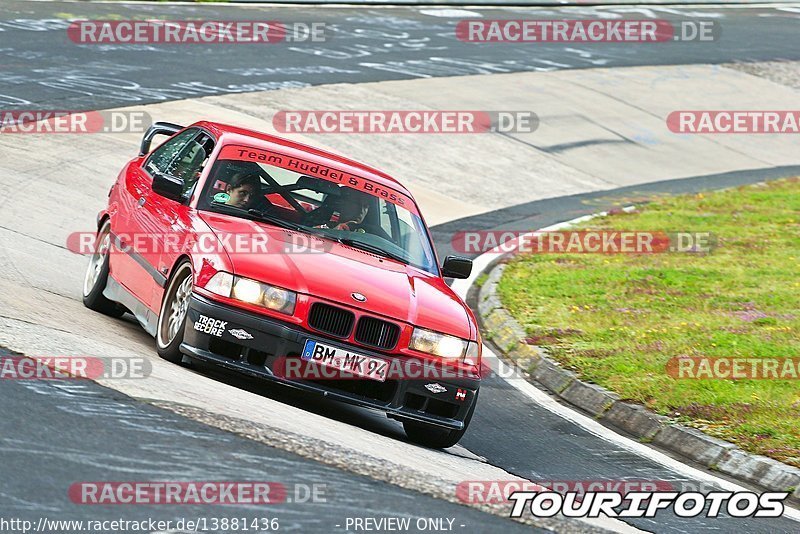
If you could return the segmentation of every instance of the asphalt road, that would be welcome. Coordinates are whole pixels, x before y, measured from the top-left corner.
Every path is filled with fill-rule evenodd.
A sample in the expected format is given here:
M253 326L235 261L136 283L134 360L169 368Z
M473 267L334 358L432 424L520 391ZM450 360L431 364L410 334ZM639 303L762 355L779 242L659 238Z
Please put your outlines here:
M276 7L148 4L49 2L4 1L0 14L0 109L98 109L208 95L341 83L357 83L408 78L645 65L667 65L800 58L800 36L797 32L798 13L789 8L690 7L578 7L574 8L449 10L430 8ZM573 44L549 43L488 45L460 42L455 36L454 27L459 20L472 17L490 19L519 18L549 19L602 18L665 19L673 22L707 20L720 24L720 38L714 42L618 43ZM67 38L66 29L73 19L142 19L146 18L228 20L249 19L326 24L326 42L259 45L170 45L136 44L77 45Z
M93 383L23 382L3 380L0 389L7 416L0 421L0 449L3 455L0 513L5 517L69 519L177 519L192 517L256 517L253 510L207 507L90 507L70 503L65 490L75 482L101 480L268 480L287 484L327 483L331 490L330 503L277 506L269 508L270 516L309 532L327 532L348 517L453 517L466 526L463 532L480 532L519 527L505 520L342 471L213 428L140 402ZM689 490L709 491L710 487L628 450L550 412L496 376L486 378L473 422L460 444L468 451L517 476L544 483L556 481L648 481ZM538 228L571 217L670 194L692 192L774 178L800 172L800 167L674 181L537 202L535 210L525 210ZM190 371L245 390L400 441L406 441L400 425L376 413L279 388L266 387L258 381L197 365ZM681 519L664 510L654 519L627 519L633 526L650 532L687 533L709 528L719 532L797 532L797 523L787 519L769 520L718 518ZM118 323L123 330L132 330L146 347L153 341L129 318ZM484 215L482 223L492 228L491 220L503 220L502 214ZM438 228L458 228L458 221Z
M700 12L723 22L720 43L673 43L626 48L612 43L578 47L538 45L533 55L530 46L484 47L462 43L452 37L454 19L431 15L414 8L383 10L187 6L7 2L0 13L0 109L96 109L198 96L331 83L351 83L403 78L608 66L710 63L799 57L796 13L771 9L691 8L677 13ZM127 479L164 478L192 473L197 479L260 477L292 483L336 482L330 503L319 507L275 507L275 514L305 531L330 531L330 525L319 520L337 521L349 514L457 517L472 532L516 528L513 523L333 469L153 408L89 383L73 389L51 384L1 383L3 403L9 416L0 420L4 461L0 467L3 516L86 517L84 510L67 501L64 488L77 480L101 480L116 472ZM532 480L651 480L698 486L695 482L555 415L495 377L487 379L473 423L461 444L493 465ZM225 18L325 21L333 31L330 42L309 46L272 45L268 48L212 46L75 46L66 39L64 19L103 17ZM461 229L536 228L582 215L671 193L697 191L798 174L800 167L785 167L666 182L583 195L543 200L433 227L439 251L446 251L450 233ZM350 407L340 407L264 389L250 381L200 369L219 380L403 441L403 433L396 423ZM656 532L796 532L799 524L786 520L679 519L664 512L655 520L630 520L635 527ZM568 10L559 8L550 11L514 10L517 16L551 18L597 14L597 9ZM668 10L617 8L604 11L634 18L647 17L683 18ZM197 515L194 509L164 511L164 518ZM487 18L509 18L508 12L478 11ZM98 508L91 513L114 518L119 510ZM144 508L124 514L146 516L153 511ZM265 458L274 459L266 469L259 464Z
M345 532L348 518L381 517L406 518L414 525L419 518L451 519L453 532L485 532L490 531L529 532L531 528L502 518L342 471L203 424L130 398L89 381L51 381L1 380L0 393L5 410L0 422L0 452L4 458L0 483L0 517L31 521L35 525L43 518L48 521L113 520L123 518L129 521L172 521L174 531L178 521L206 518L209 532L229 532L230 528L212 528L212 518L247 518L247 522L277 519L282 532ZM265 505L232 504L216 505L94 505L75 502L69 492L71 485L84 482L109 481L235 481L280 483L286 490L286 501ZM56 529L51 522L49 532L80 532L78 525Z

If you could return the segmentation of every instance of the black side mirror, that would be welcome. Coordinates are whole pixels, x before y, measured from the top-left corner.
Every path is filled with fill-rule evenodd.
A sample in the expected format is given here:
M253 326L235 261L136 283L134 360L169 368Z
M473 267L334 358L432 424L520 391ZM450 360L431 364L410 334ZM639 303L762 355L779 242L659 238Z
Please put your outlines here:
M152 187L153 191L158 194L169 199L180 202L182 199L182 194L184 186L184 181L178 178L158 172L152 172L153 176Z
M142 156L150 152L150 148L153 138L157 135L166 135L171 136L184 129L184 127L176 124L165 122L157 122L148 128L143 137L140 147L139 155Z
M445 277L459 279L468 279L472 271L473 263L470 259L458 256L452 256L452 255L445 258L442 268L442 276Z

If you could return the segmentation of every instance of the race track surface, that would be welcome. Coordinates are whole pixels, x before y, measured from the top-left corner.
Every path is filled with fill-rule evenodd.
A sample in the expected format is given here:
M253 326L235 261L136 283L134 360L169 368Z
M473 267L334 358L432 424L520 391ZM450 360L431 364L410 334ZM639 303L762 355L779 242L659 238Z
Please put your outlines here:
M84 507L70 502L66 490L73 483L92 480L257 479L296 484L326 483L329 497L326 503L276 505L267 511L284 525L306 532L342 531L346 517L455 517L456 532L492 532L530 528L459 504L453 488L463 480L503 480L517 476L534 481L644 480L702 489L725 483L706 471L677 469L662 457L645 455L612 432L597 434L494 375L486 380L471 428L457 447L441 452L408 444L398 423L364 410L307 397L199 366L188 369L168 364L157 358L153 342L129 316L117 321L87 311L79 301L85 259L65 250L65 235L90 228L119 167L137 150L138 134L115 136L29 136L0 138L0 184L8 193L0 202L0 344L29 355L66 354L148 358L154 373L146 380L70 384L0 381L6 416L0 422L0 447L3 452L0 515L35 518L168 518L243 514L253 518L260 510L130 507ZM513 16L546 18L595 16L660 17L672 20L701 17L722 21L723 40L717 43L673 43L656 47L542 45L532 54L528 46L475 46L452 38L452 28L458 17L510 18L509 11L470 9L453 19L436 9L279 8L23 2L12 0L0 6L0 109L102 109L158 103L146 109L160 120L210 114L267 124L265 107L347 100L348 108L363 94L392 100L405 93L433 106L437 95L461 94L464 102L480 97L480 88L546 80L556 95L563 82L595 93L622 71L586 70L583 79L570 78L575 70L626 68L630 79L683 79L693 83L714 71L737 85L733 103L753 92L788 106L797 91L714 66L722 63L800 58L800 39L796 31L800 8L590 8L512 9ZM488 139L467 148L464 141L437 140L429 150L446 152L438 161L393 153L390 140L323 138L321 143L375 164L437 166L435 177L408 175L430 221L439 254L451 251L451 236L460 230L532 229L667 194L690 193L800 174L800 163L788 142L769 154L728 139L688 152L673 168L614 170L597 164L603 153L593 143L579 157L547 148L548 138ZM73 45L66 37L67 20L110 16L325 21L333 31L330 42L309 46L273 45L267 50L244 46ZM800 524L789 517L776 520L679 518L666 512L656 518L605 522L540 522L539 528L569 531L732 532L798 532ZM464 160L474 152L529 157L548 168L540 182L525 174L511 176L512 163L497 161L496 193L479 180L461 176ZM485 94L482 109L504 109L499 89ZM506 180L531 181L530 190L515 193ZM628 144L629 150L659 150L639 140ZM492 76L445 80L438 78L486 74ZM685 145L664 143L675 154ZM463 197L441 192L464 188Z
M318 7L284 7L141 4L134 6L118 3L33 2L6 0L0 13L0 66L4 75L0 83L0 105L36 109L99 109L209 95L303 87L312 85L519 72L648 65L677 65L800 59L800 37L796 31L798 12L792 7L770 8L643 6L481 9ZM509 43L498 46L461 42L453 35L457 21L472 18L580 19L594 17L618 19L664 19L672 22L706 20L720 23L722 37L716 42L674 42L634 46L613 42L581 45L554 43L520 44ZM214 46L130 44L76 45L65 37L71 19L147 19L270 20L326 24L328 41L321 43L273 44L266 47L227 45Z

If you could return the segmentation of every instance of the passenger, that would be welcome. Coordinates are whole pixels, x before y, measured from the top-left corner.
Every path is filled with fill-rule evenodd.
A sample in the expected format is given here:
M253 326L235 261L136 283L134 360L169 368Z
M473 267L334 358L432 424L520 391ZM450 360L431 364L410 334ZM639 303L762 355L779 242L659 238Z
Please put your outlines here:
M225 192L228 196L227 200L223 203L227 205L243 209L247 209L251 207L257 197L257 193L261 190L261 182L260 178L257 174L250 172L240 172L233 175L227 185Z

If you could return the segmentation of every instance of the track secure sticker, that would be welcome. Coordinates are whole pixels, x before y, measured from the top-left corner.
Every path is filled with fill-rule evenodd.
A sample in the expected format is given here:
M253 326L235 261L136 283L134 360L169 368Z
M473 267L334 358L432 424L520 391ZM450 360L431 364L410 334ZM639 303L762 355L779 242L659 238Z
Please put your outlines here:
M226 329L227 321L224 321L211 318L201 314L198 319L194 324L194 329L199 332L211 335L218 337L222 336Z

